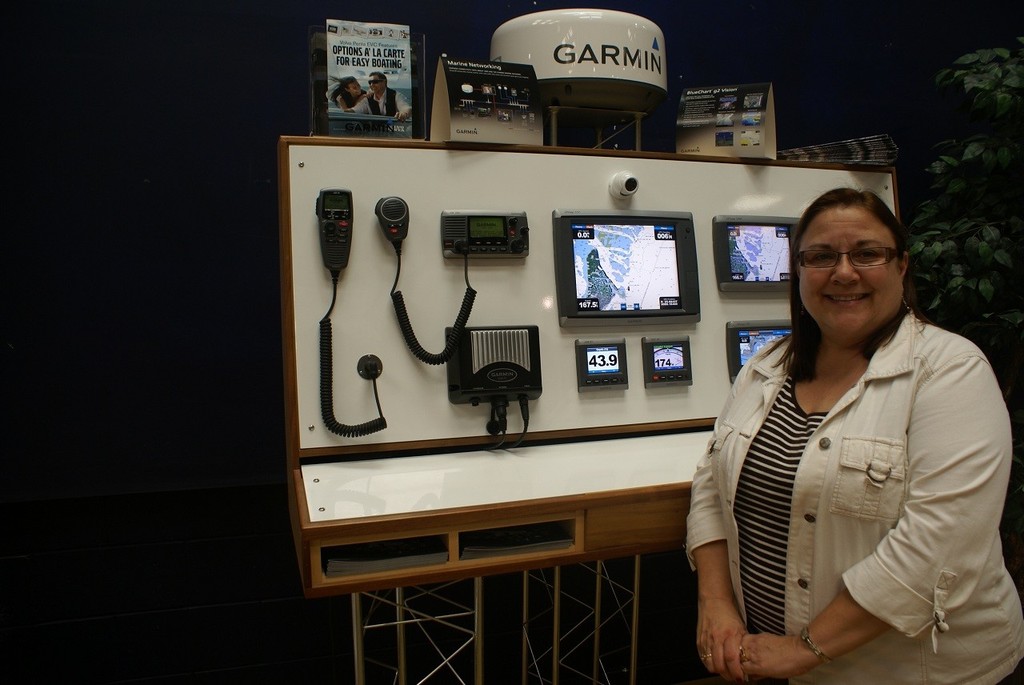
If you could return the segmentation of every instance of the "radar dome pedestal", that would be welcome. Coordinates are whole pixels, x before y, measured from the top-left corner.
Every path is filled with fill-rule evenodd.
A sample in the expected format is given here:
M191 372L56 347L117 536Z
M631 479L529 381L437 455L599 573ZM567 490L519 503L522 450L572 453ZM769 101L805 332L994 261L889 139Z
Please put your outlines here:
M536 74L542 106L592 108L649 113L666 98L667 82L664 37L660 28L649 19L620 11L597 9L559 9L528 14L505 22L496 29L491 40L491 60L532 65Z

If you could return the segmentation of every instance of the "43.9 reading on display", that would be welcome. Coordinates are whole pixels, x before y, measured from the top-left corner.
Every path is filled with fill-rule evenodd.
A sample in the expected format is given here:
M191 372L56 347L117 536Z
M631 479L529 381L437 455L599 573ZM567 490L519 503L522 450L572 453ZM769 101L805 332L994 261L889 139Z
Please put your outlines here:
M610 340L576 340L575 344L578 391L618 388L622 390L628 389L628 375L625 338Z
M614 346L600 347L587 347L587 363L590 373L617 373L619 369L618 347Z

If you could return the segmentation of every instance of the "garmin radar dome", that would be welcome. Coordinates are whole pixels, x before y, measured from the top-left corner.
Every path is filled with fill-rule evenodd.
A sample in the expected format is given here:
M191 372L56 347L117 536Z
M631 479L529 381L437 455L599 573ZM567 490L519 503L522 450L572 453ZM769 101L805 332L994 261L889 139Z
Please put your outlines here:
M531 64L536 74L542 105L631 111L651 113L667 96L667 82L664 37L660 28L649 19L625 12L599 9L562 9L537 12L509 20L496 28L491 40L491 61Z

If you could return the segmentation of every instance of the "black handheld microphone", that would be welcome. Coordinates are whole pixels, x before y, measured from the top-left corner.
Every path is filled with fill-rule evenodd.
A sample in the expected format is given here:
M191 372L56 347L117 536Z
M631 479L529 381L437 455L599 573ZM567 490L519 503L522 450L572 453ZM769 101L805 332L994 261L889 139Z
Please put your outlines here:
M381 198L376 204L375 211L384 237L398 250L402 242L407 236L409 224L409 208L407 203L401 198L394 196Z
M319 231L322 259L325 267L336 276L340 270L347 266L351 249L353 204L351 191L344 189L321 189L316 202L316 213L319 220Z

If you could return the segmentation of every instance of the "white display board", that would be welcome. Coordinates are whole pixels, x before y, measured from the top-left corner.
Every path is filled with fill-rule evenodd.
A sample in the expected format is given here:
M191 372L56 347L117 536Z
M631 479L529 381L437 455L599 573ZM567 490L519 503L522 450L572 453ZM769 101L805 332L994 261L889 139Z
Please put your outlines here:
M444 348L444 328L453 324L466 289L463 260L442 258L439 217L444 210L485 210L489 212L526 212L530 229L530 254L525 259L469 260L468 281L478 294L467 326L539 326L544 393L530 404L529 433L666 422L715 417L727 396L729 384L724 331L728 320L788 319L786 294L719 292L715 276L710 229L715 214L798 216L810 199L838 185L872 189L894 207L892 170L825 168L779 163L689 160L658 154L451 149L431 144L332 144L295 138L280 141L282 245L285 316L286 359L294 335L294 368L286 369L286 378L295 377L289 405L297 414L299 450L480 438L480 445L498 441L485 431L490 407L449 403L445 365L430 366L414 358L401 335L390 295L398 263L392 246L383 238L374 209L380 197L397 196L408 202L411 221L398 280L416 336L424 349L436 353ZM557 313L552 246L552 211L556 209L682 211L693 215L698 253L701 321L686 325L561 327ZM363 437L342 437L327 431L321 418L319 324L332 304L331 276L321 263L315 202L321 188L347 188L353 195L353 235L349 264L340 274L332 318L334 415L342 424L357 424L377 417L372 384L357 374L358 358L373 353L384 363L377 385L387 429ZM575 339L625 339L630 369L629 388L578 393L574 349ZM642 379L641 337L689 336L694 379L691 386L645 387ZM614 199L608 189L612 176L626 170L640 182L636 193L624 200ZM509 443L523 430L516 403L508 408Z

